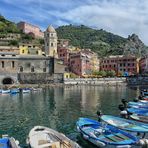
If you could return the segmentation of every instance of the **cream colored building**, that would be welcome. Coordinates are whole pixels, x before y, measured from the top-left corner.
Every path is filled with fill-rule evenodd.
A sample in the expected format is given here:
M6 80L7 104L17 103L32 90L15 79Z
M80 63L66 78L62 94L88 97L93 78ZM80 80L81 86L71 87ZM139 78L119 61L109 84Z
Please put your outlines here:
M58 37L57 39L57 34L55 30L52 26L49 26L46 30L44 34L45 48L45 54L48 56L58 58L57 49L57 41Z

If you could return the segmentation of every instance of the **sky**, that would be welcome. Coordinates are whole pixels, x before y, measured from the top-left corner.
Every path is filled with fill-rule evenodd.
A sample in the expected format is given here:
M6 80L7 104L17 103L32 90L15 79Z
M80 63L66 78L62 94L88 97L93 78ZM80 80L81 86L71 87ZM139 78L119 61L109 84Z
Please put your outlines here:
M0 14L10 20L15 22L24 21L38 26L44 31L50 24L56 28L58 26L71 24L76 25L85 25L97 29L103 29L118 35L125 37L134 33L138 35L143 42L148 45L148 0L0 0Z

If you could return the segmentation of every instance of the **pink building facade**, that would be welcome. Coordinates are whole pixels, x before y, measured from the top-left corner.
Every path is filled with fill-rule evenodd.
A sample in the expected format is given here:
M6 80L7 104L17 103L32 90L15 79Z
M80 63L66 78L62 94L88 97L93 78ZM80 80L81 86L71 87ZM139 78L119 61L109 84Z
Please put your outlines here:
M17 25L17 27L25 33L28 34L32 34L36 37L39 38L43 38L44 37L44 33L41 31L39 27L25 22L19 22Z
M82 77L84 77L92 74L94 70L94 66L96 68L96 65L94 65L94 61L97 61L93 59L94 57L94 53L89 50L82 50L82 51L75 53L70 53L69 56L69 65L70 71ZM98 70L99 68L99 67L97 68Z
M63 64L68 66L69 64L69 49L66 47L59 47L57 48L58 58L63 61Z
M114 70L118 76L121 75L134 75L138 73L138 69L139 69L138 67L137 58L133 56L128 56L119 55L115 56L110 56L102 59L100 63L100 66L101 70L106 71Z
M141 58L139 62L139 66L140 72L141 74L148 73L148 55L144 56L146 57Z

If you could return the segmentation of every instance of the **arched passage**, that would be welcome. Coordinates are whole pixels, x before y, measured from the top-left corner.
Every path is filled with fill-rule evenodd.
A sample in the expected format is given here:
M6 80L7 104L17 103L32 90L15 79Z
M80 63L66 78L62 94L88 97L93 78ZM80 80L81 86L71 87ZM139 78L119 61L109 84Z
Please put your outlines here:
M12 78L8 77L9 78L4 78L2 82L4 84L13 84L14 82L14 80Z

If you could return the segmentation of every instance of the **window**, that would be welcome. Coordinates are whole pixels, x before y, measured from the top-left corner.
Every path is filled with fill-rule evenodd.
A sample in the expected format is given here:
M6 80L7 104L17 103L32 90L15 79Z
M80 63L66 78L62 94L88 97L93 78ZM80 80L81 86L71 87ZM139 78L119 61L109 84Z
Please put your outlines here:
M32 65L31 70L31 72L34 72L34 67Z
M43 68L43 72L46 72L46 68Z
M22 53L24 53L24 50L22 50Z
M53 47L53 43L51 43L51 47Z
M4 68L4 61L0 62L2 63L2 68Z
M53 37L53 34L51 32L51 37Z
M20 70L20 72L23 72L23 67L21 65Z
M14 61L12 61L12 68L14 68L15 64L14 66Z

